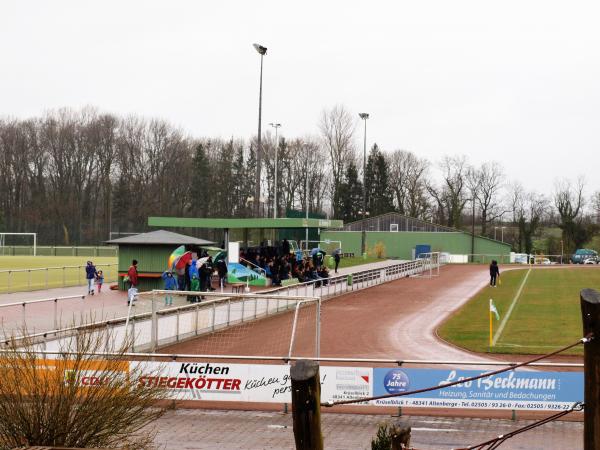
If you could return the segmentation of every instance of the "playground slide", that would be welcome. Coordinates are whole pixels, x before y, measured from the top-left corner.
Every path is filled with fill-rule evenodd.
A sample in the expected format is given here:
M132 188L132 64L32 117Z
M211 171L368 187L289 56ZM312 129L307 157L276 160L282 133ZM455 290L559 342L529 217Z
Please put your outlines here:
M264 275L254 271L238 263L228 263L228 283L236 283L243 282L253 286L267 286L267 279Z

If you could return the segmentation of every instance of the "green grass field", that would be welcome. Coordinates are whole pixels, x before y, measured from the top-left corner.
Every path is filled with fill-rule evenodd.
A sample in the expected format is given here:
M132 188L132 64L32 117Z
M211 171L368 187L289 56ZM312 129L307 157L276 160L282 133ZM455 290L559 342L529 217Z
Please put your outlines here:
M117 267L117 257L98 257L92 258L88 257L46 256L0 256L0 293L14 292L79 285L85 284L85 272L83 268L50 269L46 270L34 270L22 272L5 272L23 269L56 268L66 266L84 266L88 260L92 260L99 270L103 270L105 278L105 283L116 281ZM112 263L112 267L105 266Z
M571 343L582 337L582 330L579 293L582 288L600 289L600 270L595 267L578 267L576 268L542 269L532 269L502 333L492 349L493 353L542 354ZM483 289L462 308L447 320L437 331L440 337L458 346L477 352L487 352L489 339L489 298L493 299L500 315L500 320L493 319L495 334L504 319L528 269L505 271L501 277L502 285L495 288L487 287ZM568 354L584 354L581 346L571 350Z

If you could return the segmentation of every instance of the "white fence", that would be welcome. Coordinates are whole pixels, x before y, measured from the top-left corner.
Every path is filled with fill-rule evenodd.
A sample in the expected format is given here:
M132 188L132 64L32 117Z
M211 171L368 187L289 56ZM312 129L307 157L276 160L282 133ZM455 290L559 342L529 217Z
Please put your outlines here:
M34 254L38 256L73 256L96 257L118 257L118 247L114 246L37 246L13 245L0 245L0 256L34 256Z
M134 315L129 318L120 318L55 330L30 334L29 338L33 339L40 344L40 350L57 351L71 348L72 333L80 329L98 329L108 334L113 342L107 344L107 351L129 340L133 351L155 351L158 347L171 344L194 337L208 334L234 326L292 310L307 302L317 302L317 312L320 307L320 299L268 294L234 294L223 298L223 294L207 293L201 294L215 299L161 310L157 309L158 298L162 299L164 294L175 295L193 295L199 292L173 291L154 291L138 295L141 299L145 297L152 302L153 308L152 312ZM318 320L314 342L318 343Z
M248 321L252 321L291 310L300 302L306 300L323 300L374 286L401 278L418 275L439 264L427 258L400 263L382 268L358 271L348 275L343 275L262 291L255 294L232 294L200 292L163 291L159 290L138 294L140 299L149 299L152 303L152 312L133 315L128 319L124 317L73 327L37 333L28 336L39 342L41 350L56 351L68 348L73 332L84 327L101 328L108 330L117 344L126 340L128 336L133 340L132 351L154 351L159 347L227 328ZM204 296L215 299L187 305L157 310L157 302L162 300L167 295L181 295Z

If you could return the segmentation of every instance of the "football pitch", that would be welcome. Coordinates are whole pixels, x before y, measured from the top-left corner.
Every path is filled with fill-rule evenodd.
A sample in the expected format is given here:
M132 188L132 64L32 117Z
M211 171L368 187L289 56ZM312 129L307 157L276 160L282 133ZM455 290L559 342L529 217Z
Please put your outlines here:
M83 267L88 260L92 260L99 270L103 270L105 278L105 283L115 282L117 272L117 257L100 257L40 256L0 256L0 293L14 292L81 285L85 284L85 271ZM48 270L33 270L41 268L48 268Z
M566 268L538 268L510 270L502 273L500 286L496 288L485 287L462 308L450 317L438 330L438 334L441 338L458 346L477 352L489 352L489 299L492 299L499 313L500 319L493 318L493 331L495 344L490 351L494 353L532 354L542 354L574 342L582 336L582 329L579 292L584 288L600 289L600 268L594 266L580 267ZM584 349L580 346L571 350L568 354L582 355Z

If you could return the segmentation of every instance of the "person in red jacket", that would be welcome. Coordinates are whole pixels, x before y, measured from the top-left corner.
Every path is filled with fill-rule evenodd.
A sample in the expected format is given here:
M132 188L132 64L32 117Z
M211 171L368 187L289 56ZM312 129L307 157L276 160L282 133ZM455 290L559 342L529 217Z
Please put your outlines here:
M128 270L127 276L128 276L131 287L136 288L138 284L138 276L137 267L138 261L134 259L132 262L132 264Z

